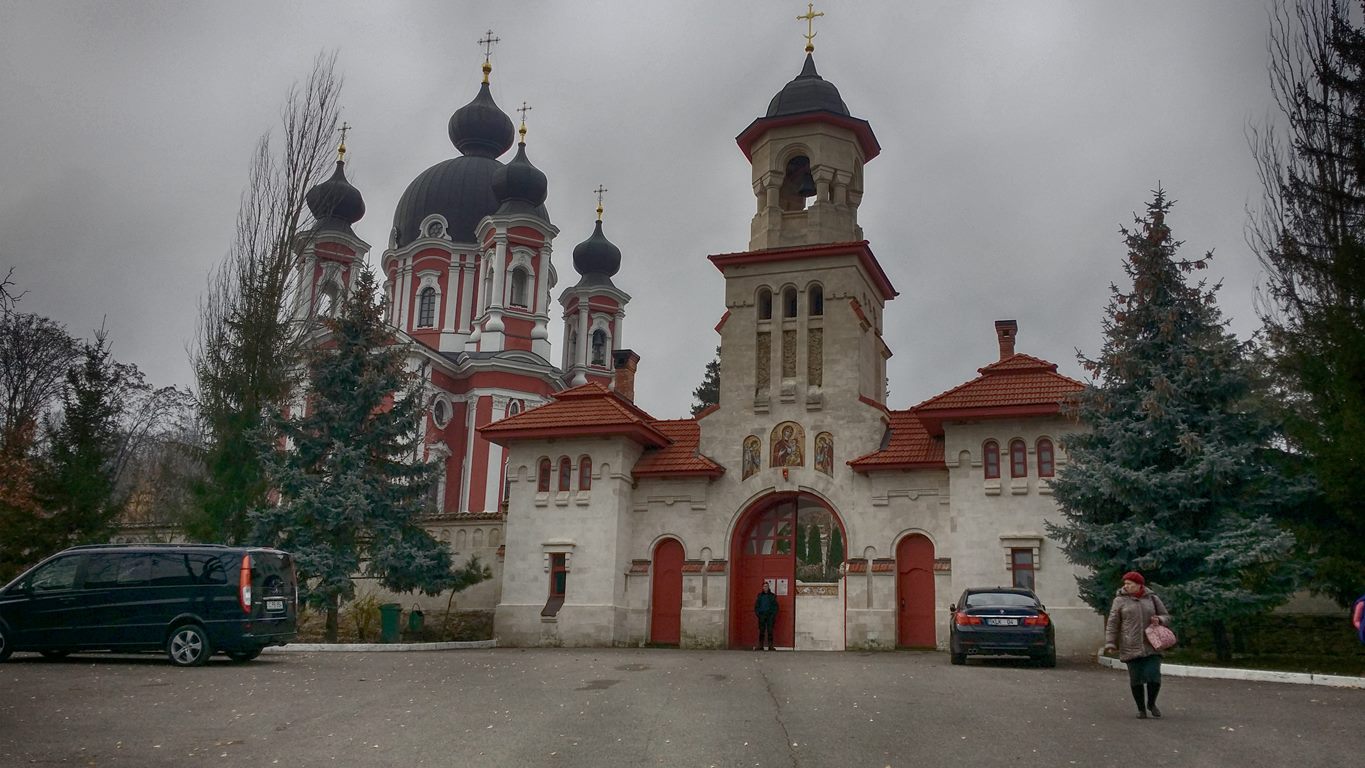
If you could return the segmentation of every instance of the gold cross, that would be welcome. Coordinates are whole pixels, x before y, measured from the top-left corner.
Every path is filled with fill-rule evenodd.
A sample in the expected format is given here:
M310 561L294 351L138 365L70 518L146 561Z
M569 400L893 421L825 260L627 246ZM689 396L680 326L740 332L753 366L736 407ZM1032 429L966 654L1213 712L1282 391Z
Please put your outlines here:
M805 35L807 43L805 50L808 54L814 52L813 39L817 34L813 29L813 23L814 19L826 15L822 12L813 12L813 3L808 3L808 13L797 17L798 21L805 20L808 24L808 31Z
M604 194L608 191L605 187L599 184L599 187L593 191L597 194L598 204L597 209L598 221L601 221L604 208L602 204Z
M484 75L483 82L488 84L489 78L489 74L492 68L490 63L491 53L494 45L500 42L500 38L494 36L493 32L490 28L486 33L484 38L477 41L480 45L485 47L485 62L483 63L482 70Z
M338 149L338 162L344 161L346 150L345 142L347 133L352 129L348 122L343 122L339 129L341 136L341 140Z
M533 110L533 107L529 106L524 100L522 106L516 110L521 114L521 124L519 129L519 133L522 143L524 143L526 132L526 113Z

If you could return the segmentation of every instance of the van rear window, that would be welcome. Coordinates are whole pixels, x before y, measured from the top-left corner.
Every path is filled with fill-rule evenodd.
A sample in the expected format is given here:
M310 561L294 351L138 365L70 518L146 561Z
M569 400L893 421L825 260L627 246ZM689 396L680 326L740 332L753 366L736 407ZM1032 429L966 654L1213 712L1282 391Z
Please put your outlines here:
M226 571L218 556L213 554L192 552L188 553L156 553L151 559L151 586L182 586L227 583Z

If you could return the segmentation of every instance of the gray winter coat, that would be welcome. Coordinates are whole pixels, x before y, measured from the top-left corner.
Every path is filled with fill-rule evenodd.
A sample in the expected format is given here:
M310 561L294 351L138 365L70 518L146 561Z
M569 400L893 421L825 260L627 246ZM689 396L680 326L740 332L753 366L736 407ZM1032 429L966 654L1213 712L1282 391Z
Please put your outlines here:
M1106 644L1117 647L1120 660L1125 662L1156 654L1156 650L1147 642L1145 630L1155 615L1163 625L1170 626L1171 618L1160 598L1152 591L1146 589L1141 597L1132 597L1120 589L1112 604L1106 624Z

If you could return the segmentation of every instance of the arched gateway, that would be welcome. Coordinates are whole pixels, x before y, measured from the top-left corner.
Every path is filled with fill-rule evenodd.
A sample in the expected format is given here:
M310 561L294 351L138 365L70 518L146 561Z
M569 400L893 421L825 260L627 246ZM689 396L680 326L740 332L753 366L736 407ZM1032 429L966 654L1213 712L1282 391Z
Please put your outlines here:
M757 647L758 634L754 603L763 582L768 580L777 596L779 610L775 630L775 644L785 648L844 649L844 597L842 571L847 539L841 520L826 503L814 496L802 493L773 494L754 503L738 520L731 545L732 578L730 593L730 646L736 648Z

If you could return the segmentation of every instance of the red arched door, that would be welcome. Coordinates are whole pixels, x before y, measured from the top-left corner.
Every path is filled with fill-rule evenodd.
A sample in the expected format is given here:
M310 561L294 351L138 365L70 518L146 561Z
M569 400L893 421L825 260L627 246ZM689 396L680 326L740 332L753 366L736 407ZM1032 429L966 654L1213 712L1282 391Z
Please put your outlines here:
M925 536L916 534L903 538L896 549L897 573L897 642L898 646L921 647L932 647L936 645L935 621L935 600L933 571L934 551L932 542Z
M680 542L675 539L666 539L657 546L654 555L652 569L650 643L676 645L680 643L682 592L682 571L684 551Z

